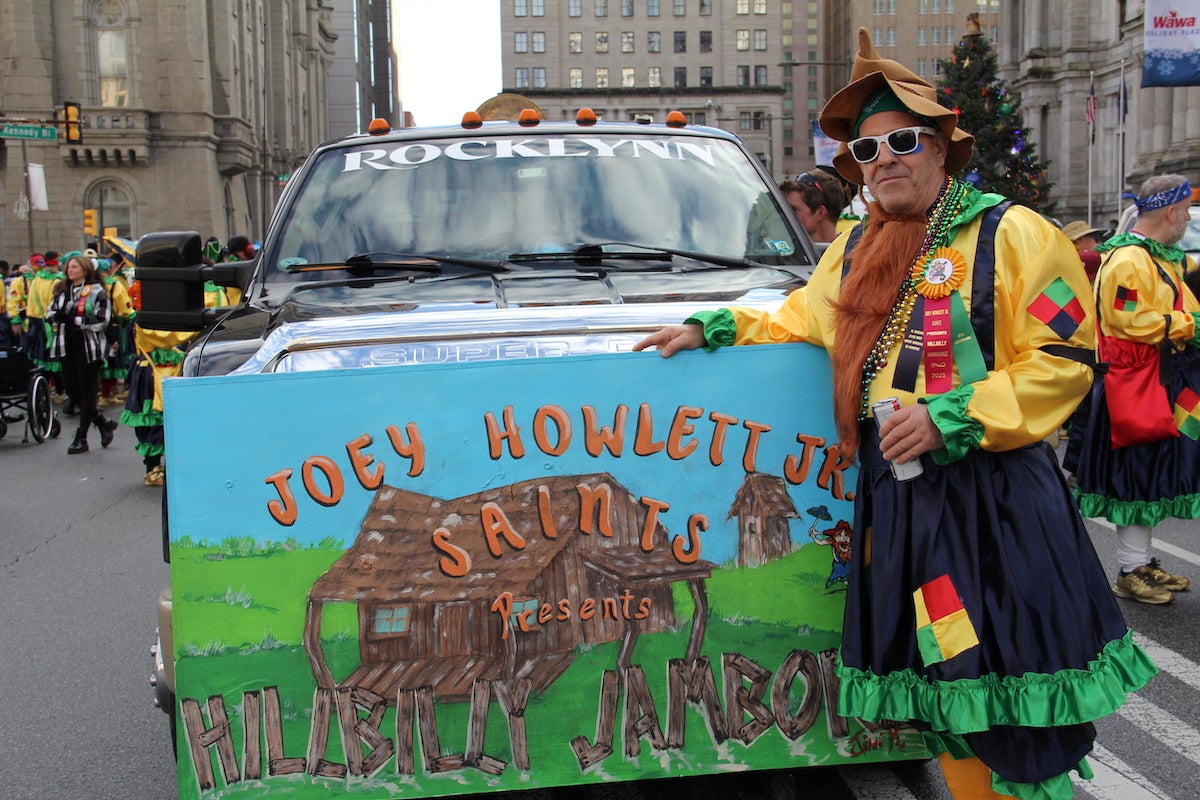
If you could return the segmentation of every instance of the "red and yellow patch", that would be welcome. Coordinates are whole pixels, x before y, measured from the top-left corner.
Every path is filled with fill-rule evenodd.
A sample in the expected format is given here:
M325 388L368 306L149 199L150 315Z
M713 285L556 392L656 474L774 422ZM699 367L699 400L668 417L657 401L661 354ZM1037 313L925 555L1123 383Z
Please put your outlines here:
M943 575L924 584L913 594L916 613L916 636L923 662L927 666L947 660L979 644L979 639L961 599L948 575Z

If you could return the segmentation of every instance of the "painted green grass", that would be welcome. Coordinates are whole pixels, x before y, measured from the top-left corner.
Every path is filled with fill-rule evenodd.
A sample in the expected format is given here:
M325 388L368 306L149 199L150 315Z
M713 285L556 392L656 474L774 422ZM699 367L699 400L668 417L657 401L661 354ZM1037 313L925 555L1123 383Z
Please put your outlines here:
M317 779L303 775L234 784L203 793L204 798L349 796L371 798L479 793L594 782L826 764L850 760L848 743L830 740L824 706L813 727L794 742L773 726L751 743L732 740L716 743L699 708L688 707L685 748L656 751L643 736L638 757L624 755L624 696L618 710L611 756L583 773L569 745L577 735L595 741L602 672L614 668L620 642L580 650L569 669L540 695L532 698L526 711L531 767L525 774L512 767L507 722L494 698L489 710L484 752L511 765L498 777L467 769L434 776L424 772L419 744L416 776L397 776L394 758L375 778ZM181 694L202 700L221 694L230 715L237 753L243 749L242 693L276 684L282 694L286 756L306 756L315 684L301 642L306 590L343 551L306 550L234 557L197 550L173 553L173 567L188 586L189 600L176 603L176 634L182 653L177 666ZM829 547L808 546L761 568L718 568L707 583L710 611L703 652L710 659L719 697L724 695L722 655L738 652L773 674L793 648L817 652L838 646L844 593L824 589L830 561ZM690 631L691 598L683 585L676 585L677 629L640 637L631 660L644 670L661 730L667 731L667 661L684 656ZM354 604L327 605L322 626L324 653L335 676L346 675L359 663ZM442 756L464 751L469 703L438 703L435 709ZM924 755L918 741L909 736L903 753L885 748L862 755L863 761ZM180 798L199 797L188 752L180 759ZM246 585L254 600L246 607L221 601L226 588ZM814 688L797 679L792 685L789 705L792 713ZM332 730L326 759L344 763L339 736ZM395 737L394 711L389 710L380 729L386 737ZM264 569L277 578L264 581Z

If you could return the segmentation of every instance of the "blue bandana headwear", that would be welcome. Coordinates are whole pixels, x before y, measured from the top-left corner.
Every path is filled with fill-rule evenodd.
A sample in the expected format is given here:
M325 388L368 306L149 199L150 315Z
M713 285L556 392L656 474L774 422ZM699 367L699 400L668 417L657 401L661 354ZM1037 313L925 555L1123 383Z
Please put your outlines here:
M1190 197L1192 192L1189 182L1185 180L1179 186L1149 195L1143 198L1127 192L1122 194L1123 198L1132 200L1140 213L1149 210L1167 207Z

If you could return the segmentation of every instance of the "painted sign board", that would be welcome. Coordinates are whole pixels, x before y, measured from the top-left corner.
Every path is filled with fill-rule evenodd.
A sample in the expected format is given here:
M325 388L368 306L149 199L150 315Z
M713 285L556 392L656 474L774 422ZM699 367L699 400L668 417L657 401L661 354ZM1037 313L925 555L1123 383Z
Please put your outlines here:
M165 385L180 798L421 797L927 756L918 733L908 728L869 725L836 715L834 666L842 618L855 475L834 455L827 357L818 348L792 344L691 352L668 359L641 353L168 380Z

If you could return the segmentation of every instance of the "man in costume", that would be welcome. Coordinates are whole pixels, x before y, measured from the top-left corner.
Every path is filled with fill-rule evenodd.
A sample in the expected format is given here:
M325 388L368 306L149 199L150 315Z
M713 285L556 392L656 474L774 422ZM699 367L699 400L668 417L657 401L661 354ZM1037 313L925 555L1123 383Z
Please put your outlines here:
M1144 182L1137 196L1131 195L1139 214L1130 232L1113 237L1097 248L1103 259L1097 278L1097 310L1101 335L1115 367L1129 348L1139 349L1156 363L1165 358L1166 392L1163 398L1112 396L1098 380L1078 473L1078 498L1083 516L1108 518L1117 527L1119 572L1111 591L1118 596L1150 604L1166 604L1189 585L1188 578L1168 573L1150 553L1154 526L1167 517L1194 519L1200 517L1200 444L1200 304L1184 281L1185 254L1177 245L1188 228L1191 187L1182 175L1159 175ZM1116 447L1121 437L1118 403L1128 405L1140 423L1157 407L1168 429L1155 440ZM1159 394L1159 369L1151 369L1151 385ZM1110 378L1133 383L1115 373ZM1112 422L1111 411L1118 411L1117 422Z
M828 349L833 370L834 413L843 457L860 460L839 677L838 713L871 721L904 720L925 731L955 797L1071 798L1070 770L1088 777L1095 720L1113 711L1156 672L1132 639L1050 447L1041 440L1061 425L1091 385L1094 318L1083 268L1069 240L1039 214L953 178L970 160L974 138L958 128L956 114L938 105L935 88L895 61L879 57L863 28L851 81L829 101L818 120L823 131L842 142L834 163L846 178L869 189L872 200L864 223L829 245L807 286L793 292L773 314L739 307L703 312L646 338L634 348L658 347L665 357L681 349L731 344L809 342ZM887 462L920 460L925 472L909 481L894 479ZM904 405L877 429L871 406L895 396Z

